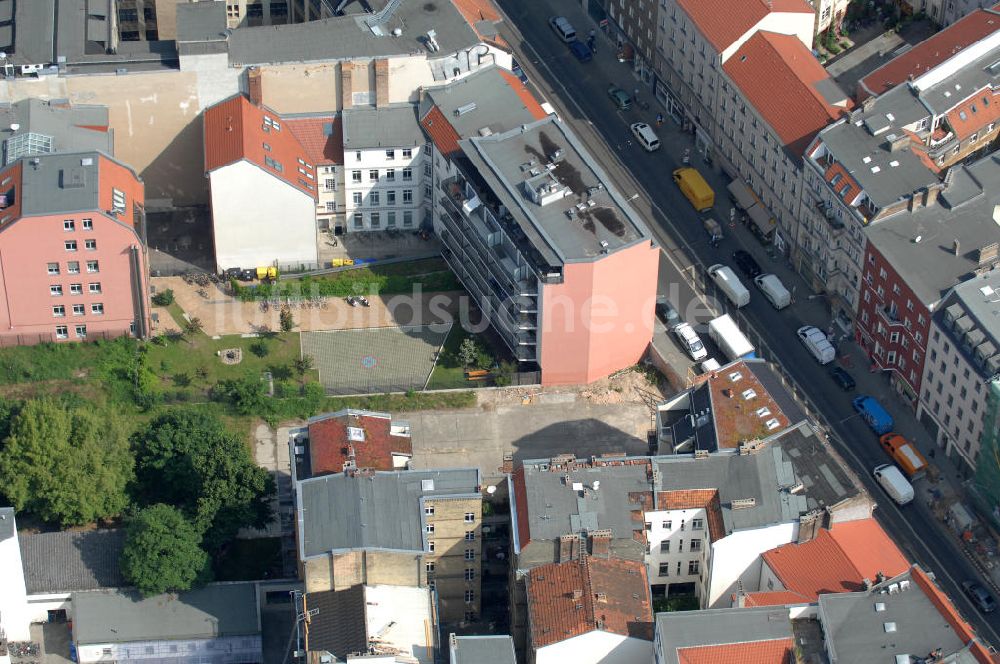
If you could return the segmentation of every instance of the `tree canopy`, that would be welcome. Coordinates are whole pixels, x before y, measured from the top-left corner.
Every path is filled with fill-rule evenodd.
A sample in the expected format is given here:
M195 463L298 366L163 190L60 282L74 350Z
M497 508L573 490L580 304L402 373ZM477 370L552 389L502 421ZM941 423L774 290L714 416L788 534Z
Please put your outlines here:
M27 401L10 423L9 432L0 451L0 482L7 497L16 509L29 511L46 521L64 526L77 525L120 514L129 504L126 488L133 476L133 458L130 451L127 430L121 418L114 413L80 409L65 409L49 399Z
M207 583L211 578L211 568L208 554L201 548L201 532L177 509L169 505L157 504L141 510L128 524L125 544L120 561L123 574L145 597L169 591L182 591Z

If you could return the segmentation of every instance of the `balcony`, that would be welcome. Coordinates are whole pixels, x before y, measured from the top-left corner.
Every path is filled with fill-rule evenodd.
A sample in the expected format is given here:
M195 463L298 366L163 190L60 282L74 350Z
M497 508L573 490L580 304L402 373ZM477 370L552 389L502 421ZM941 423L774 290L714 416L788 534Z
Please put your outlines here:
M814 207L825 220L830 228L835 232L839 232L845 230L845 224L837 217L833 204L818 199Z
M939 147L949 142L955 135L944 123L933 130L931 134L929 147L932 149Z
M881 306L876 308L879 314L888 325L893 326L898 326L903 327L904 325L903 320L899 317L898 308Z

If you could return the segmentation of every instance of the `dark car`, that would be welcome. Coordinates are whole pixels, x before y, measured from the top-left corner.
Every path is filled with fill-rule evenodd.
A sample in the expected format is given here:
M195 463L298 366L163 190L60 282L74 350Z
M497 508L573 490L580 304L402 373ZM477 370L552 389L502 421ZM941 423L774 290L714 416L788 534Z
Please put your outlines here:
M573 41L568 44L569 49L580 62L589 62L592 58L592 53L590 48L582 42L578 41Z
M965 593L981 612L986 613L991 613L995 611L997 606L993 597L982 585L977 582L971 581L965 581L961 584Z
M762 269L755 259L747 252L743 250L738 250L733 253L732 259L742 272L752 279L758 276L762 273Z
M511 70L513 74L519 78L523 84L528 84L528 78L519 64L516 60L512 59L512 66Z
M843 391L851 391L855 389L856 385L855 381L851 375L847 371L840 367L835 367L830 370L830 375Z
M668 300L664 299L658 299L655 306L656 314L667 327L668 329L672 329L682 322L678 312Z

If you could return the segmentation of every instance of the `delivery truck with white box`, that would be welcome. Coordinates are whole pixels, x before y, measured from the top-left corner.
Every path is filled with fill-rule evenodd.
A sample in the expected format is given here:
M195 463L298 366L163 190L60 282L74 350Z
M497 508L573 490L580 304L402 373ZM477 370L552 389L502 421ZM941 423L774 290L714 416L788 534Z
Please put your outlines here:
M748 359L756 357L754 347L740 330L735 322L727 313L726 314L709 322L708 326L709 336L720 348L729 360Z

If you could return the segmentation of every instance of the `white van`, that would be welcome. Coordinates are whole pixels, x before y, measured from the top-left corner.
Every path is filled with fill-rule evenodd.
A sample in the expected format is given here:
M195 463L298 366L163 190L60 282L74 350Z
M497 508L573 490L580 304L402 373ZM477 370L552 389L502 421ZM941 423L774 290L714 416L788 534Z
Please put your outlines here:
M763 274L754 278L754 282L772 305L779 311L791 303L791 295L777 276L773 274Z
M737 308L743 307L750 302L750 293L740 281L732 269L727 266L720 264L716 264L709 267L707 271L717 285Z
M910 483L896 466L889 464L884 464L874 468L873 473L876 480L895 502L901 506L912 502L914 498L914 489Z
M810 352L821 365L825 365L833 361L836 356L836 351L828 339L825 333L813 326L804 326L797 329L797 334L802 342Z
M711 357L701 363L700 368L702 373L709 373L717 370L721 368L719 361Z
M674 327L673 331L677 337L680 344L692 359L696 361L705 359L708 355L703 343L698 335L688 323L682 323Z
M549 19L549 23L553 30L562 41L568 43L576 40L577 36L573 27L565 17L559 16L554 16Z
M656 134L650 126L646 123L633 123L630 127L639 144L648 152L652 152L659 149L660 142Z

